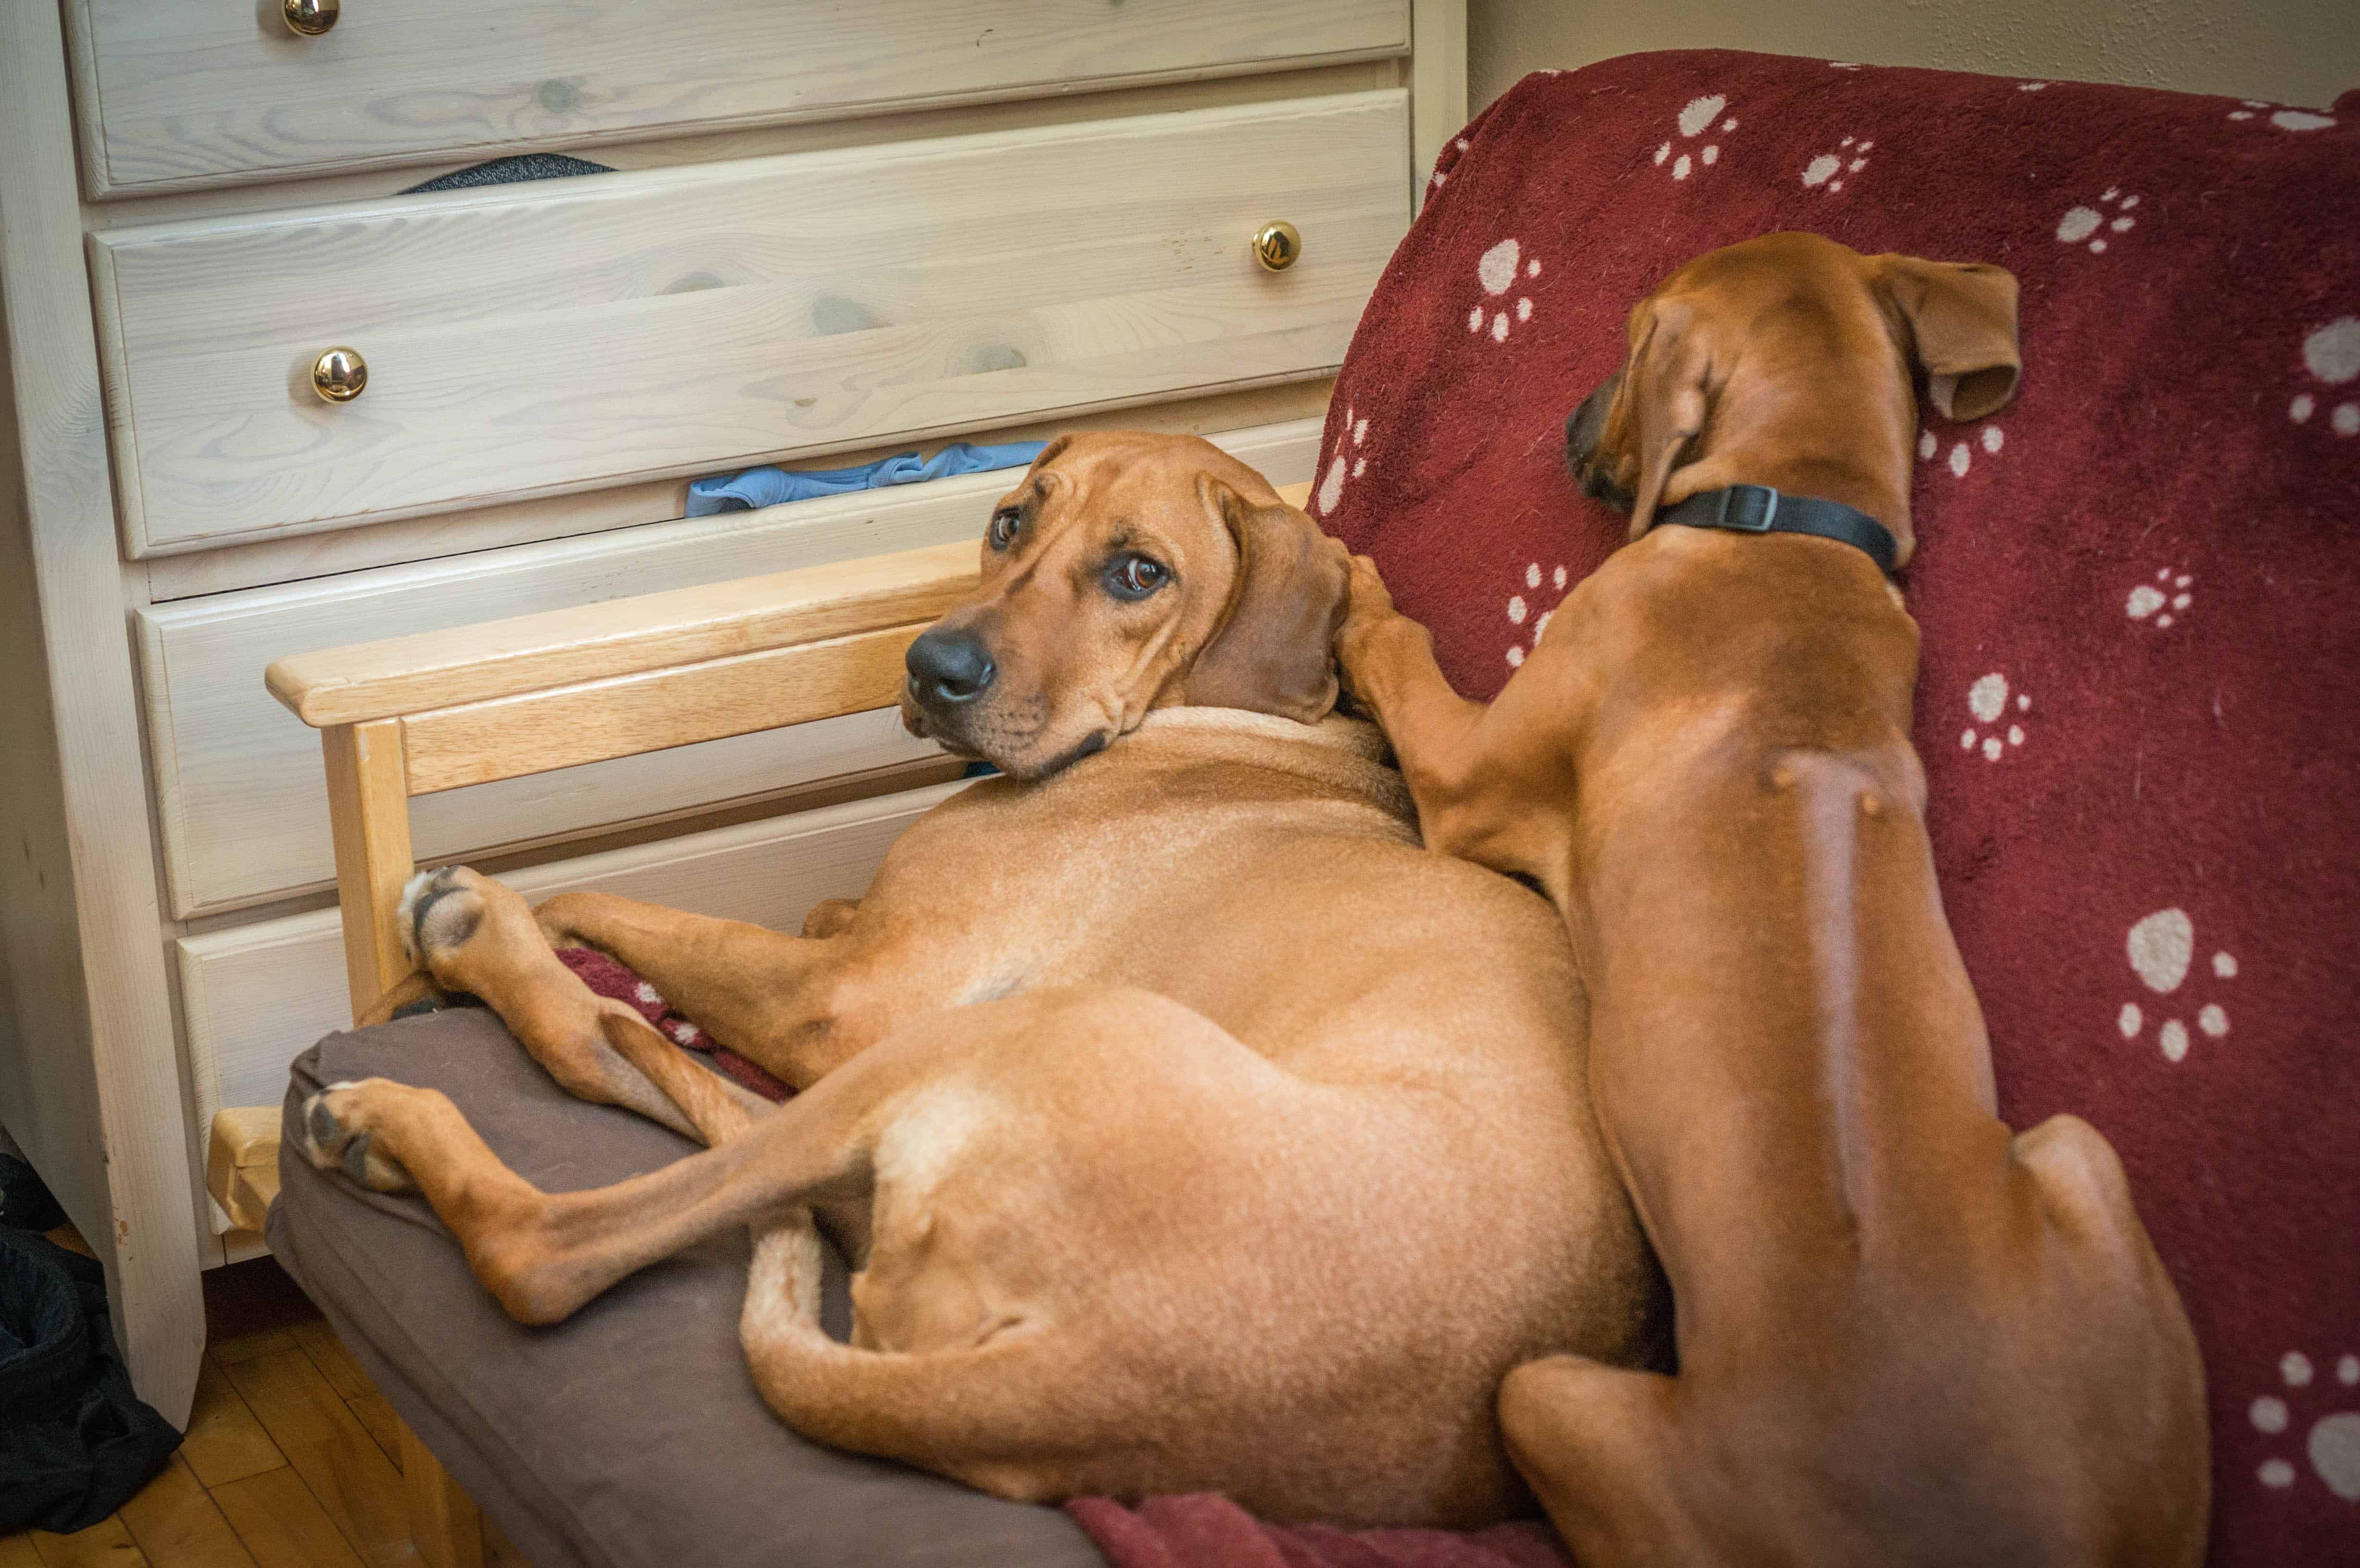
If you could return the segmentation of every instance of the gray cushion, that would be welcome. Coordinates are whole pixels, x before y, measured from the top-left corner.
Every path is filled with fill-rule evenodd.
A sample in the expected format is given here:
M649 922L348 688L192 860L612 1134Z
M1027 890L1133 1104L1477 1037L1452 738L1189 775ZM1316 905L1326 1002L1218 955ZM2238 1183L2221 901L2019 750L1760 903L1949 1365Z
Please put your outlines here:
M748 1251L742 1234L718 1239L629 1279L557 1328L531 1329L510 1322L473 1280L456 1247L421 1200L374 1194L311 1167L295 1149L295 1116L302 1100L324 1083L377 1075L443 1090L502 1160L547 1190L607 1185L694 1152L694 1145L633 1115L574 1100L532 1062L489 1012L463 1008L328 1037L293 1063L279 1199L268 1218L268 1241L391 1403L538 1568L773 1568L780 1564L1101 1564L1100 1557L1062 1512L1000 1501L903 1466L820 1448L790 1432L757 1399L737 1338ZM830 1259L830 1329L842 1335L847 1314L842 1265Z

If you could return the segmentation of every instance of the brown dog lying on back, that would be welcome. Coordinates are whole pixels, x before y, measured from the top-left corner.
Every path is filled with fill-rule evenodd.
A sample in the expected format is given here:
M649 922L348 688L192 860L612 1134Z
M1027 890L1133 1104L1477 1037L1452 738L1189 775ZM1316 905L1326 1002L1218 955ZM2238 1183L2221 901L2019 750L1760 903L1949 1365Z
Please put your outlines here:
M1267 1517L1367 1524L1480 1524L1523 1504L1493 1413L1500 1378L1551 1349L1638 1361L1661 1343L1661 1288L1585 1103L1582 1000L1557 922L1527 891L1422 850L1373 727L1326 717L1337 693L1330 648L1347 582L1344 553L1247 467L1196 439L1108 433L1054 442L989 520L980 589L911 647L905 714L912 726L1005 769L937 806L895 843L864 900L819 909L801 937L586 893L540 906L463 867L421 874L404 923L434 981L483 997L565 1086L703 1138L710 1149L605 1191L541 1194L503 1166L441 1094L381 1080L329 1087L307 1107L309 1156L379 1189L421 1188L499 1301L527 1322L559 1321L617 1279L703 1237L751 1225L757 1238L740 1332L760 1395L797 1432L1024 1498L1222 1490ZM709 1032L803 1092L779 1108L748 1103L617 1003L601 1003L552 955L552 942L595 943L634 968ZM815 1214L855 1258L853 1345L820 1331Z
M1874 553L1907 560L1916 360L1942 414L1980 419L2012 395L2017 369L2014 278L1997 268L1861 255L1810 234L1774 234L1686 266L1631 313L1627 365L1573 420L1571 462L1588 486L1632 505L1632 539L1557 609L1536 649L1488 708L1457 698L1364 560L1338 644L1348 680L1394 743L1430 846L1537 879L1564 917L1592 999L1590 1076L1601 1126L1673 1283L1679 1371L1672 1377L1559 1356L1518 1369L1500 1399L1511 1449L1586 1568L1625 1563L2188 1565L2202 1553L2209 1485L2202 1377L2191 1332L2103 1138L2070 1116L2014 1137L1998 1119L1983 1022L1942 912L1924 825L1924 777L1909 742L1918 634Z

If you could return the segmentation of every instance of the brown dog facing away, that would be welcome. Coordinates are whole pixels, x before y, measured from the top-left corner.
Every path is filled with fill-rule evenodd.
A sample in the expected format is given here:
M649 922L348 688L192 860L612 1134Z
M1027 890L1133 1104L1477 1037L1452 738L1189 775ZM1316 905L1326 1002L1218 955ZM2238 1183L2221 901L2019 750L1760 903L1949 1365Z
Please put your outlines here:
M1559 1349L1622 1364L1663 1357L1664 1290L1586 1106L1583 1003L1562 932L1546 905L1507 879L1424 852L1374 727L1329 716L1348 558L1251 470L1195 438L1104 433L1054 442L991 516L979 590L912 646L905 721L1015 776L977 782L920 820L894 844L864 900L821 906L800 937L585 893L540 906L463 867L420 875L404 921L434 983L484 998L566 1087L702 1137L710 1149L611 1189L543 1194L500 1164L442 1094L377 1079L324 1089L306 1108L308 1154L379 1190L421 1189L491 1292L519 1320L554 1323L629 1272L731 1226L757 1236L740 1333L760 1395L797 1432L1022 1498L1220 1490L1272 1519L1470 1526L1528 1506L1496 1426L1496 1388L1512 1366ZM707 1031L803 1091L777 1109L744 1097L563 968L551 943L590 942L637 970ZM814 1214L855 1258L855 1341L839 1345L819 1328Z
M1339 648L1346 679L1393 742L1430 846L1536 879L1564 917L1591 1001L1590 1072L1595 1113L1674 1288L1676 1376L1555 1356L1516 1370L1500 1398L1510 1448L1582 1563L2193 1565L2202 1552L2209 1488L2202 1377L2191 1331L2103 1138L2065 1115L2016 1137L1999 1120L1984 1024L1942 911L1924 823L1925 779L1909 740L1918 630L1869 553L1827 537L1655 524L1688 496L1750 484L1856 507L1909 552L1914 357L1940 413L1979 419L2012 396L2017 370L2015 278L1999 268L1860 255L1817 236L1784 234L1726 248L1684 267L1631 314L1626 365L1571 421L1570 459L1590 487L1633 503L1632 539L1557 609L1536 649L1488 707L1458 698L1368 562L1359 561Z

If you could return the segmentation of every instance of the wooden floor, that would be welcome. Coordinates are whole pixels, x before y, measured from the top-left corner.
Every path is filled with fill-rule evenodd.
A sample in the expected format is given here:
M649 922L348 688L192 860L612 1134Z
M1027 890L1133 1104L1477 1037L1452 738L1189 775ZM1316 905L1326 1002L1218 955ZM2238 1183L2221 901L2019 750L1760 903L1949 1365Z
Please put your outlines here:
M397 1418L331 1330L272 1259L262 1258L205 1274L208 1343L184 1443L164 1471L110 1519L70 1536L36 1531L0 1537L0 1568L399 1568L418 1562L405 1527ZM491 1563L508 1568L528 1567L486 1523Z

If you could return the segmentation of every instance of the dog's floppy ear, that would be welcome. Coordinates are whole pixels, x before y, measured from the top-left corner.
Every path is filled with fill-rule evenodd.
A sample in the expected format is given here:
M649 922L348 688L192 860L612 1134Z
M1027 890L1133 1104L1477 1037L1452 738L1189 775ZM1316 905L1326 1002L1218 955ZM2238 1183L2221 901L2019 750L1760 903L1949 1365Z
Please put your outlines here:
M1253 505L1211 474L1197 479L1197 496L1209 516L1226 529L1235 544L1239 564L1227 603L1207 645L1196 655L1185 681L1185 700L1189 704L1241 708L1311 724L1333 709L1338 688L1331 645L1347 609L1349 567L1344 548L1320 532L1307 516L1284 505Z
M1631 359L1622 392L1633 400L1626 417L1635 420L1635 443L1641 464L1628 538L1634 540L1646 534L1678 458L1703 428L1710 410L1709 361L1692 333L1659 330L1661 322L1652 320Z
M1992 264L1933 262L1893 254L1884 257L1884 291L1907 327L1912 353L1928 374L1928 400L1946 418L1959 421L1982 419L2002 408L2014 395L2021 367L2017 332L2018 283L2011 272Z

